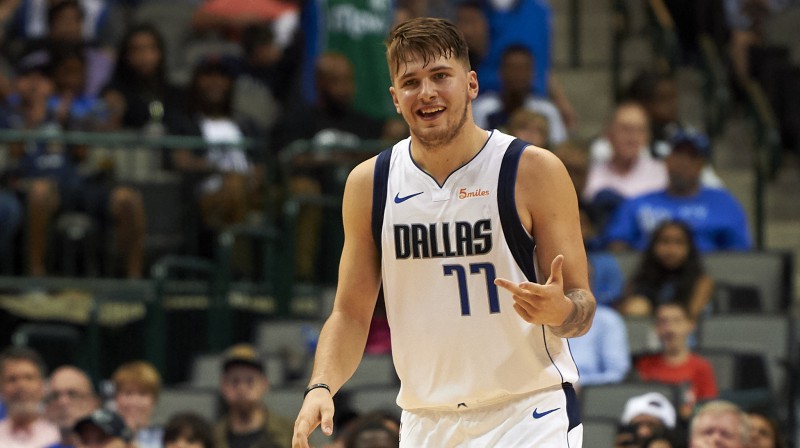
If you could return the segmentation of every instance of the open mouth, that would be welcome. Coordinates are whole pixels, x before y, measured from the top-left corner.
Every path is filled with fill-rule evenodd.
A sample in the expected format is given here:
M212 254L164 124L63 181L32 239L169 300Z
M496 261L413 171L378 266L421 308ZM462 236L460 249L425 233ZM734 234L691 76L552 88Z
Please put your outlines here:
M416 114L424 120L434 120L443 114L446 108L442 106L436 106L434 107L428 107L417 110Z

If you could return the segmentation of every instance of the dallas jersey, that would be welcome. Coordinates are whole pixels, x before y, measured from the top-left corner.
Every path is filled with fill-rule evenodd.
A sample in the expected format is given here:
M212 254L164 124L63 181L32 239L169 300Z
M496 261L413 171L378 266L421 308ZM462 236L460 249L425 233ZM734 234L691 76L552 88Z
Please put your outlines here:
M553 335L547 327L525 322L513 308L511 293L494 285L494 278L501 277L515 282L536 281L533 238L523 227L516 211L514 192L519 158L527 144L494 130L484 146L473 159L450 174L441 186L411 159L410 137L378 155L375 167L372 216L373 234L381 254L383 287L388 319L391 328L393 360L401 382L397 403L402 409L475 407L500 401L512 395L523 394L577 380L578 374L566 340Z

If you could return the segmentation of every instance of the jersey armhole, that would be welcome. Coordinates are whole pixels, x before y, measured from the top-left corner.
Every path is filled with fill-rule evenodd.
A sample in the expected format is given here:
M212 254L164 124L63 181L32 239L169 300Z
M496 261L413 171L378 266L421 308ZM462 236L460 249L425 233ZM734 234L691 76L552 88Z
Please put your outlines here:
M383 224L388 186L388 180L390 161L392 152L392 148L387 148L380 153L377 157L374 170L373 188L372 209L371 223L373 240L379 255L382 253L381 234Z
M529 144L521 139L514 139L509 145L503 157L498 180L498 207L502 229L508 246L514 259L529 281L537 282L536 268L534 264L534 242L526 232L520 220L517 212L515 196L515 189L519 163L520 158L524 150Z

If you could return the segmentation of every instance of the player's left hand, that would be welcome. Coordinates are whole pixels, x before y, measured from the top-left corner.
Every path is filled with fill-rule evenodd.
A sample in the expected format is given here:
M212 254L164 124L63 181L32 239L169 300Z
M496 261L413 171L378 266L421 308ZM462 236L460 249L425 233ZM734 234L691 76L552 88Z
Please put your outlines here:
M551 265L550 275L545 285L529 282L515 283L506 279L496 278L494 284L511 292L514 302L514 309L526 322L543 325L554 326L561 326L571 312L574 305L570 299L566 297L564 293L562 272L564 259L564 255L557 255Z

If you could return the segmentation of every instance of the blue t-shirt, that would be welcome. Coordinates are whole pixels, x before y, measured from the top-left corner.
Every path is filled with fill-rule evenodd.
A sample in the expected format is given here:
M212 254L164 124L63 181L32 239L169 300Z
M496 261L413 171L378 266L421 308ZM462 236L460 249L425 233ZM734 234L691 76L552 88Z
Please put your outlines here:
M603 305L612 306L622 296L624 283L624 276L617 260L614 256L608 253L600 252L587 252L590 269L590 285L596 299L598 305Z
M490 31L490 45L486 55L477 68L472 68L477 71L481 91L500 91L499 69L501 58L505 49L512 45L520 44L528 48L534 56L534 79L532 85L534 94L544 97L548 97L547 87L551 61L552 10L547 0L517 0L516 4L508 10L500 10L488 6L486 13Z
M615 213L604 232L606 242L621 241L638 250L644 250L649 242L651 233L663 220L672 219L684 221L692 229L695 242L700 252L732 250L747 250L752 248L752 241L749 231L748 220L739 201L727 191L719 189L701 188L697 194L687 197L672 196L665 191L656 192L632 198L622 203Z

